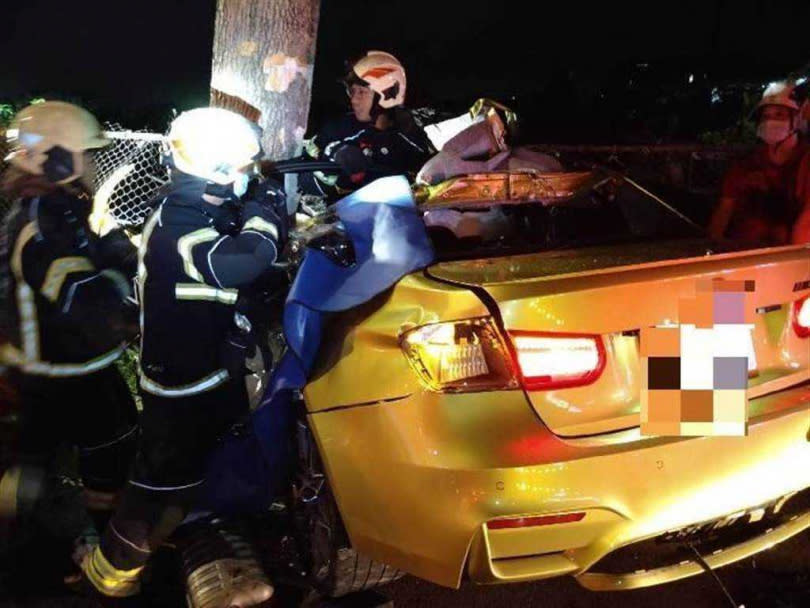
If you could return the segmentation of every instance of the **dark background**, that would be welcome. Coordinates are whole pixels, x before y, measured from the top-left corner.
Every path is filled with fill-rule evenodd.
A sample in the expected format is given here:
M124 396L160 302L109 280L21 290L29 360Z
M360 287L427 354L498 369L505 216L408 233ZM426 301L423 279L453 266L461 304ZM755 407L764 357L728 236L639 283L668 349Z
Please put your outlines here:
M596 3L429 0L322 0L310 128L317 126L324 118L343 109L345 95L337 81L345 59L370 48L389 50L401 59L409 72L409 106L427 105L459 113L480 95L491 96L514 106L524 119L527 135L535 141L620 142L690 141L706 130L724 128L739 119L743 90L760 90L766 82L803 67L810 59L810 1L724 0ZM215 0L141 0L137 2L31 0L3 2L4 33L0 37L0 102L24 102L39 95L83 102L106 120L116 120L131 128L165 129L172 108L180 110L207 103Z

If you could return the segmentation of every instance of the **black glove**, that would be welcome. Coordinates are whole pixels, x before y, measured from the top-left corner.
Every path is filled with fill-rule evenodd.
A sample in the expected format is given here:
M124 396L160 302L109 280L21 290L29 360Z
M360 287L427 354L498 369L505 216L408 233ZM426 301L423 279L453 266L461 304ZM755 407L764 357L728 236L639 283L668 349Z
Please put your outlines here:
M100 265L104 268L112 268L120 271L128 278L134 277L137 271L137 256L138 252L123 230L119 228L111 231L99 240L97 246L97 250L100 260Z
M275 180L269 179L255 182L249 193L249 200L255 201L262 208L270 209L275 215L278 222L277 226L279 229L279 242L286 242L289 229L289 219L287 211L287 206L286 195L283 186Z
M347 144L338 149L333 156L334 161L353 182L357 183L363 179L371 164L369 157L365 155L359 147Z

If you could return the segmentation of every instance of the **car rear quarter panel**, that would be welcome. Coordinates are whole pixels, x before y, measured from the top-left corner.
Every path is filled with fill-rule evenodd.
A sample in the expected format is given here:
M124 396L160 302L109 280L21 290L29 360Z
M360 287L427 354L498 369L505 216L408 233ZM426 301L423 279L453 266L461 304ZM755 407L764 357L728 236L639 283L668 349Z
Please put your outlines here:
M488 310L473 292L415 274L348 319L333 324L314 379L305 391L310 422L350 538L356 549L417 576L448 586L458 586L474 538L479 550L484 522L497 517L583 510L602 515L588 530L555 531L498 545L496 558L526 551L529 544L541 551L557 551L569 545L563 557L572 565L521 574L522 580L568 571L580 572L617 546L682 525L712 519L810 485L810 450L806 436L810 427L810 390L807 384L751 400L752 411L760 412L747 437L681 438L643 438L636 429L595 437L568 439L553 434L531 406L523 390L453 394L433 393L422 386L399 348L399 334L421 324L488 315ZM479 580L488 580L479 570Z

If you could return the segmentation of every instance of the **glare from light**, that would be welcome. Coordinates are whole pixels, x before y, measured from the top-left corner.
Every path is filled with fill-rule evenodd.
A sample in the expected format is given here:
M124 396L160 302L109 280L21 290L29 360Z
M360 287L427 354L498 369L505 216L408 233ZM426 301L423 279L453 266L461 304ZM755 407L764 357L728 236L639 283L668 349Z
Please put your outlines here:
M457 339L455 323L440 323L419 328L409 333L405 339L406 346L416 355L436 386L455 382L488 374L489 370L480 340L477 334L473 334L466 338Z
M455 336L455 326L450 323L441 323L437 324L429 325L414 330L408 337L408 342L436 345L453 345Z
M413 203L413 196L410 186L406 177L402 176L392 176L378 179L349 195L344 201L352 203L375 203L398 204L401 206L405 203L411 207Z
M24 133L20 134L19 133L17 138L21 146L27 148L33 147L43 140L44 136L38 134L30 133Z
M639 534L654 534L738 512L741 507L765 504L794 490L796 483L794 466L784 466L788 463L804 462L803 451L806 447L800 443L784 448L780 453L768 454L769 458L751 463L745 467L737 466L733 474L727 468L724 476L713 478L711 483L698 483L688 490L683 489L678 500L673 500L665 507L640 525ZM710 442L717 446L717 451L721 453L740 438L712 438L694 440L700 442ZM728 467L728 460L724 459L723 466Z
M520 367L524 375L528 377L571 375L577 375L589 372L597 368L599 364L599 354L595 340L591 338L554 338L534 336L514 336Z
M797 320L799 325L806 328L810 328L810 298L806 298L801 307L797 316Z
M747 364L747 368L749 372L756 371L758 368L753 338L750 332L749 333L750 340L748 341Z
M440 122L426 126L424 130L436 149L440 151L445 146L446 142L470 126L484 119L483 115L474 119L468 112L462 115Z
M189 170L180 165L180 160L197 169L192 174L202 173L206 178L221 184L231 183L239 171L253 160L260 151L258 139L247 121L232 112L218 108L199 108L181 114L174 122L169 135L170 143L176 149L175 160L181 170ZM181 134L177 139L175 133Z

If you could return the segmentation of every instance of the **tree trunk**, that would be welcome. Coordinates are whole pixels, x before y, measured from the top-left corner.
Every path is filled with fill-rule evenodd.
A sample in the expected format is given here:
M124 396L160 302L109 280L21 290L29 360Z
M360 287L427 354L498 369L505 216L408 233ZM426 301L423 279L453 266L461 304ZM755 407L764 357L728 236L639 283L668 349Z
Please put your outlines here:
M319 0L217 0L211 83L211 105L235 110L258 123L263 128L263 146L266 157L277 160L294 157L301 153L303 137L307 127L319 15Z

